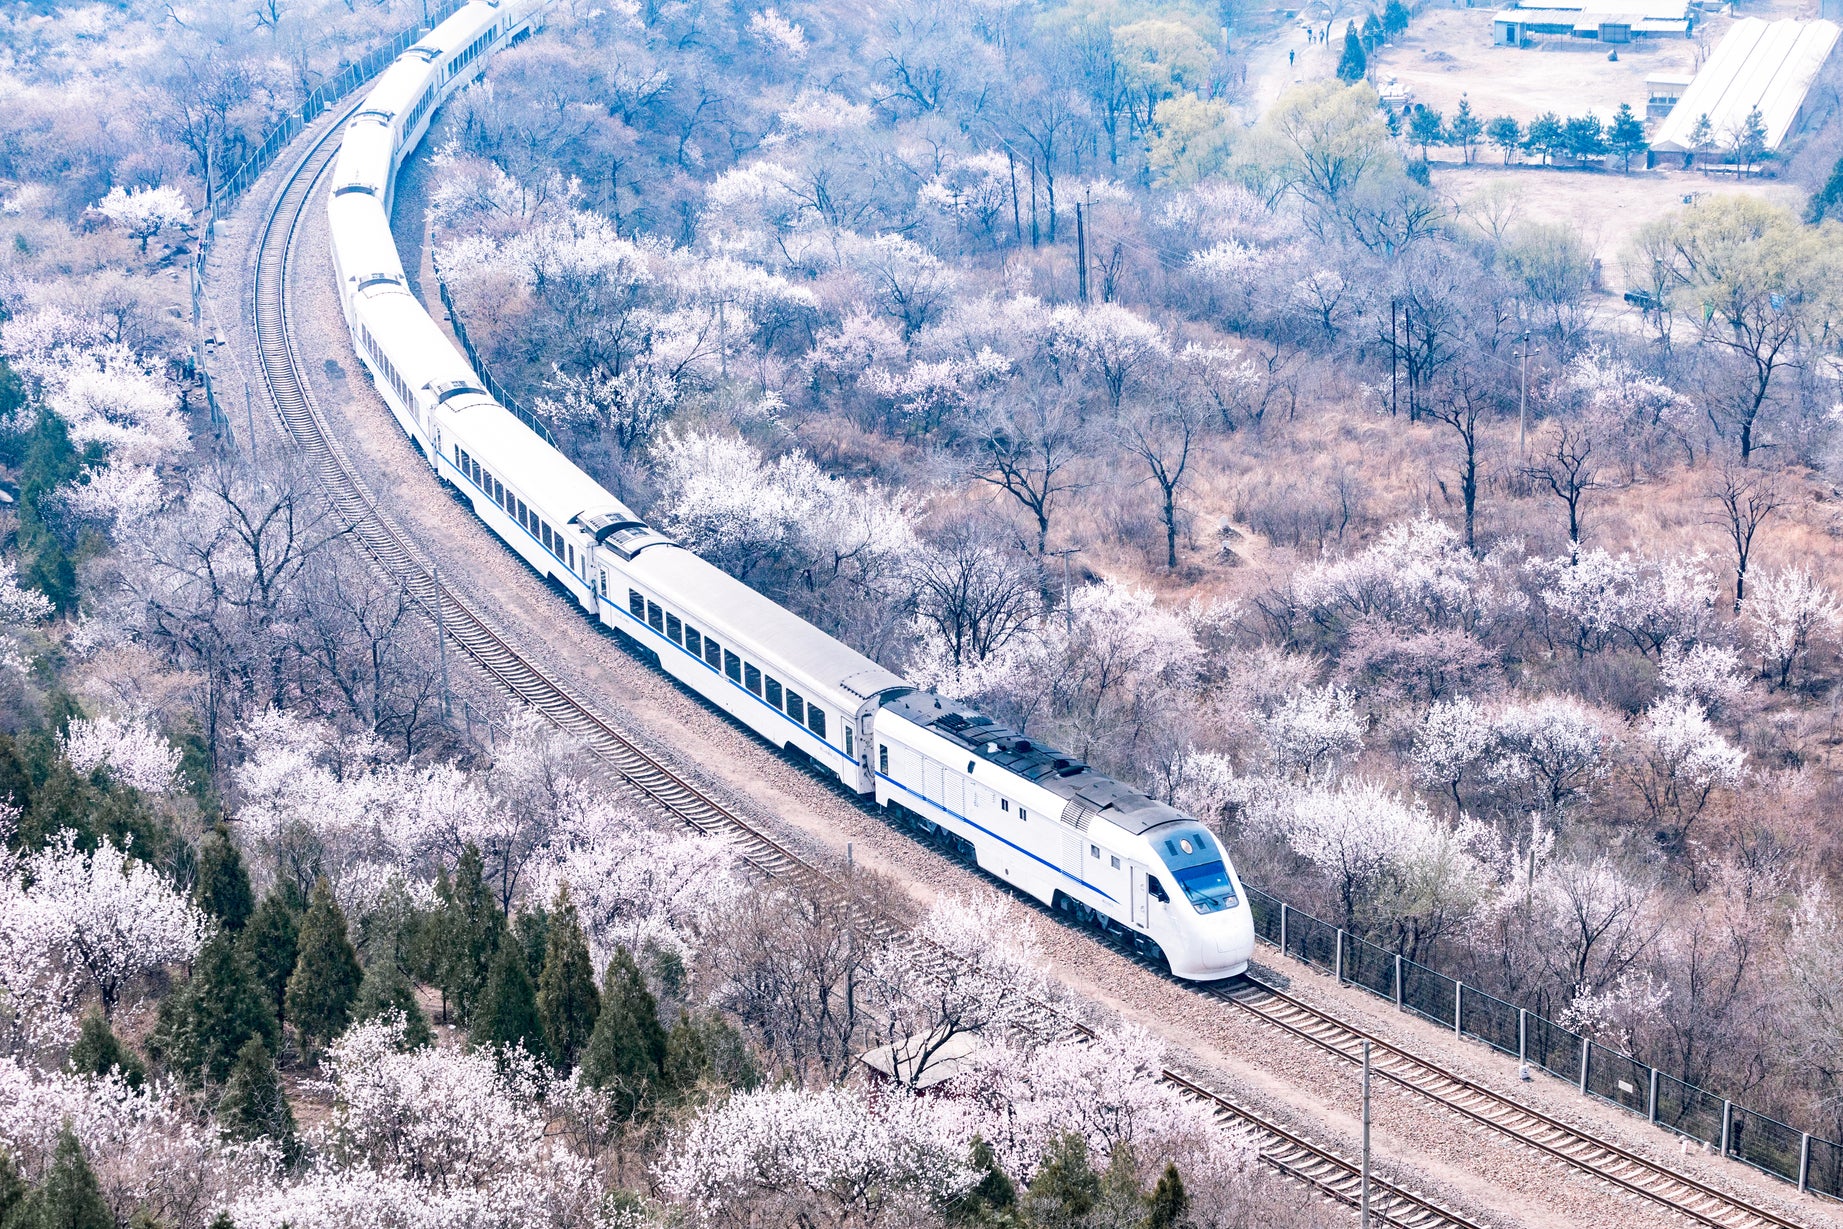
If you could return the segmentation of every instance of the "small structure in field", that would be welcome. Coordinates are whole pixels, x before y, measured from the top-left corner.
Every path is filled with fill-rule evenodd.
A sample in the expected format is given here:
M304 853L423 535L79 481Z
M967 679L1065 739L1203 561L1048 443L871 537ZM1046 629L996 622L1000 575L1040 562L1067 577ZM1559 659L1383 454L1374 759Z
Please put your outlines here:
M1540 37L1561 37L1622 44L1641 38L1673 37L1686 38L1692 33L1697 12L1690 0L1530 0L1499 11L1494 18L1494 43L1503 46L1523 46Z
M1686 166L1698 159L1752 162L1775 152L1800 129L1815 80L1831 55L1843 30L1834 22L1745 18L1735 24L1681 95L1652 137L1651 148L1655 155L1682 155Z

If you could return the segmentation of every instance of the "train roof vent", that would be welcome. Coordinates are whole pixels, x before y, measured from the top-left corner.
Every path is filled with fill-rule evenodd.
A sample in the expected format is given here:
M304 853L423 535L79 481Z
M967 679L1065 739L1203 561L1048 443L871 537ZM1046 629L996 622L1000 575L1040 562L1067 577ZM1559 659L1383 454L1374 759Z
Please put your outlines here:
M431 384L431 391L435 393L437 404L442 404L455 397L467 394L485 395L484 390L476 383L464 380L453 380Z
M369 119L388 125L394 118L394 111L378 108L367 108L357 112L352 122Z
M439 48L417 45L410 48L403 54L417 56L427 62L432 62L443 53Z
M353 280L357 283L356 289L361 291L380 284L402 285L402 280L399 274L381 271L366 274L356 275Z
M335 197L355 193L361 193L376 196L375 188L368 184L355 184L344 185L336 189L333 193Z

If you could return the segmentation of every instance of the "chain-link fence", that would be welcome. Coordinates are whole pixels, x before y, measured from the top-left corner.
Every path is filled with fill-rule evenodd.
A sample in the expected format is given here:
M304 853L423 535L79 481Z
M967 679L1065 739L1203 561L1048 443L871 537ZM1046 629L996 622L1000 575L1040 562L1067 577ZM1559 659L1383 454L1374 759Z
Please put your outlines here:
M554 448L557 444L547 425L523 407L493 376L471 340L463 322L455 309L452 298L438 265L435 268L439 297L446 311L454 335L483 385L484 390Z
M1594 1042L1545 1018L1351 934L1244 884L1253 915L1257 937L1295 958L1333 973L1339 981L1357 985L1461 1036L1473 1038L1576 1086L1583 1094L1599 1098L1808 1191L1843 1200L1843 1144L1809 1134L1689 1084L1624 1053Z

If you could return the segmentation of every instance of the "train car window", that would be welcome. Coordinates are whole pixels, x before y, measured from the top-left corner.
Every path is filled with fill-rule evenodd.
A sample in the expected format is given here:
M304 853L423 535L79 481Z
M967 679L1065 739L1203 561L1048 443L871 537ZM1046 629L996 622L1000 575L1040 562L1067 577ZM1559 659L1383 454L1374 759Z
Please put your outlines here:
M549 524L539 521L539 536L540 540L547 551L552 550L552 538Z
M1120 858L1117 856L1111 856L1110 859L1112 869L1120 869L1121 865Z
M724 650L724 670L726 675L730 680L740 683L742 676L742 661L733 651Z
M608 595L608 589L606 572L602 572L599 577L600 585L600 595L605 599Z
M1001 812L1009 812L1010 808L1008 799L1001 799L1000 802L1001 808Z
M527 524L527 507L523 501L514 497L514 503L517 519L523 524Z
M743 663L744 684L747 689L758 696L762 694L762 674L756 666Z
M887 775L889 769L888 756L888 750L886 745L879 745L878 766L878 771L883 774Z
M701 634L687 623L684 628L684 643L688 651L695 657L701 657L703 651Z
M664 632L664 619L662 609L655 603L649 600L647 604L647 623L656 631Z
M1159 879L1155 876L1147 876L1147 889L1150 896L1163 903L1169 903L1169 897Z
M969 775L973 774L975 767L975 761L968 761L966 772Z
M720 645L707 637L704 643L704 661L714 669L721 669L722 661L722 650Z
M668 613L665 615L666 633L667 637L676 643L682 642L683 628L681 621L677 616Z
M825 712L816 706L809 704L806 711L806 724L813 733L823 740L827 735L827 721ZM849 742L849 734L847 730L847 742Z
M783 702L782 687L778 681L769 677L765 679L766 689L765 695L768 703L777 709L781 709Z
M637 619L644 619L645 613L645 599L638 591L629 589L629 611Z
M576 567L576 562L574 553L573 544L565 544L567 566L573 571Z
M848 723L844 731L845 751L846 755L854 758L853 737L853 731ZM817 713L819 721L818 731L823 738L823 728L825 715L822 711ZM811 715L814 710L809 710L809 723L811 720Z
M1100 852L1097 846L1091 844L1090 848L1091 856L1092 857L1098 860L1100 856Z
M803 697L788 689L785 696L785 711L796 722L805 722L805 705Z
M1027 822L1028 816L1027 808L1019 807L1019 814L1020 822Z

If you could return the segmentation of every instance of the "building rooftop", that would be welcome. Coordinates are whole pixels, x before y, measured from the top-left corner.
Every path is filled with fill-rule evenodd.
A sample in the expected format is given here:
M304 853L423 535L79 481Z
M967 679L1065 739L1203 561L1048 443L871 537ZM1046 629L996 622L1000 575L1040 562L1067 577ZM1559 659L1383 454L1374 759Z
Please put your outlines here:
M1699 71L1652 138L1652 149L1662 152L1692 152L1691 133L1706 113L1717 145L1726 145L1754 108L1760 109L1767 150L1777 149L1791 131L1812 84L1837 43L1840 28L1833 22L1745 18L1734 25Z

